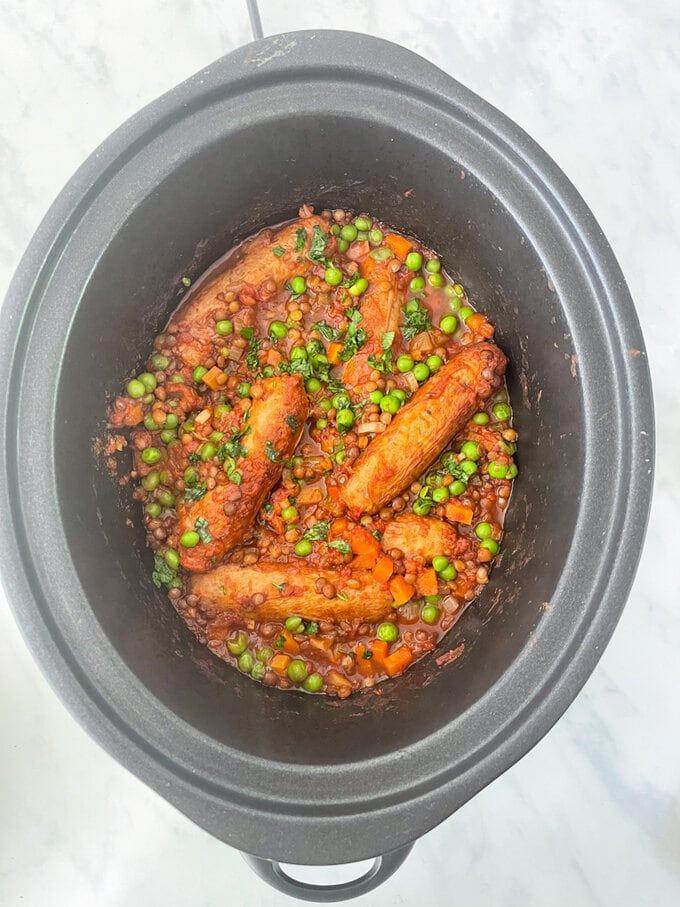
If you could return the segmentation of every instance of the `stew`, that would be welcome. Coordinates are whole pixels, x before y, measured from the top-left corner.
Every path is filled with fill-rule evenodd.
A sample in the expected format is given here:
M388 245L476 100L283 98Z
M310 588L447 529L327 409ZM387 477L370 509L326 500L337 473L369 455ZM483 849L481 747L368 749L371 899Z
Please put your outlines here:
M517 438L504 379L506 357L493 342L494 326L472 307L463 287L445 272L438 257L415 240L367 216L334 209L317 215L305 204L297 220L257 233L222 259L194 285L185 277L186 297L155 342L144 371L132 379L109 409L109 453L132 447L134 496L143 506L148 542L154 553L153 583L166 588L171 602L190 630L218 656L265 685L343 697L399 674L434 647L487 582L501 540L504 515L517 469L513 459ZM130 427L129 439L117 430Z

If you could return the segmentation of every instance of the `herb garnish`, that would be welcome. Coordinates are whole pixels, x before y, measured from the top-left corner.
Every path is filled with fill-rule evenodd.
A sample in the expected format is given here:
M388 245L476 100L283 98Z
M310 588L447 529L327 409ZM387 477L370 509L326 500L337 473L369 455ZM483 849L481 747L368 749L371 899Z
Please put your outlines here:
M294 248L296 252L300 251L303 249L307 239L307 230L303 227L299 227L296 232L296 239Z
M343 349L339 357L343 361L347 361L358 352L359 349L365 345L367 336L366 331L358 326L363 317L360 311L356 309L352 309L349 318L349 322L343 343Z
M285 249L279 246L272 249L273 254L277 257L279 257L279 258L285 254Z
M208 529L209 524L207 519L204 517L198 517L194 524L195 529L199 536L201 541L205 544L207 544L213 541L213 537L210 533Z
M395 334L394 330L382 333L381 344L382 351L377 357L370 353L368 359L368 364L374 369L384 374L392 371L393 359L391 348L394 340Z
M338 539L334 541L328 542L328 547L336 549L343 555L347 555L351 553L351 547L344 539Z
M183 497L184 502L193 502L201 500L207 492L207 485L203 482L196 481L188 486L185 491L184 498Z
M400 327L405 341L411 341L416 334L430 330L432 327L427 309L424 308L418 300L413 299L409 301L408 305L413 307L413 311L409 311L405 308L402 310L405 318L404 324ZM415 306L411 305L415 302Z
M337 341L341 336L341 331L327 323L326 321L320 321L312 324L309 330L317 330L328 342Z
M318 225L314 225L309 255L309 258L313 261L327 264L328 260L324 254L327 242L327 235L322 231Z
M323 520L316 523L308 530L304 534L302 538L311 541L322 541L327 539L330 529L330 520Z
M274 446L268 438L265 445L266 457L272 462L279 462L280 458L279 454Z
M158 552L154 554L154 569L152 573L152 581L157 588L160 588L162 584L168 584L177 578L177 572L168 565L163 555Z
M292 414L285 417L285 420L291 431L291 432L296 433L299 428L299 424L297 418Z

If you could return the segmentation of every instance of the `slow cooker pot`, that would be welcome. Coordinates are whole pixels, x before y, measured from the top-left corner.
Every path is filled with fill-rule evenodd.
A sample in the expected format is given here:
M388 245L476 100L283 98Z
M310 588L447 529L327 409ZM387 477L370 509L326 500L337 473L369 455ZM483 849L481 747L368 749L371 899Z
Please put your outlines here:
M580 197L554 163L516 125L427 62L400 47L362 35L322 31L292 33L258 41L216 62L146 108L114 133L83 165L56 200L27 250L9 291L0 326L0 403L2 419L0 552L8 597L34 656L79 722L119 761L208 832L254 857L259 872L299 897L337 899L367 890L395 869L413 841L444 819L529 750L561 715L591 673L619 618L636 569L650 504L653 456L652 398L643 340L625 281L602 232ZM182 296L181 276L195 278L228 248L259 228L293 216L302 201L369 212L433 247L497 327L497 340L510 358L508 378L519 437L520 472L508 513L502 558L485 590L433 654L380 690L342 700L272 691L241 676L197 643L150 580L152 559L129 488L119 488L93 456L93 441L103 433L105 405L142 363L150 343ZM357 860L388 853L361 882L324 893L289 882L273 859L317 865ZM460 658L438 667L436 657L462 644Z

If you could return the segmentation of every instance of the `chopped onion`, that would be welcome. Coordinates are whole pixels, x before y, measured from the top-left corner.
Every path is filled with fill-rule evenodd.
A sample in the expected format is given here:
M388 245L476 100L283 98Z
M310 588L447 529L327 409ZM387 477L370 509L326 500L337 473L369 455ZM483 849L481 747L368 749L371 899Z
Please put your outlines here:
M243 354L243 350L239 348L232 347L227 349L226 358L232 361L237 362L241 359Z
M358 435L362 435L370 433L381 433L387 428L386 424L378 421L379 422L365 422L360 424L356 430Z
M419 385L415 377L411 371L404 373L403 377L408 385L408 386L412 393L418 390Z

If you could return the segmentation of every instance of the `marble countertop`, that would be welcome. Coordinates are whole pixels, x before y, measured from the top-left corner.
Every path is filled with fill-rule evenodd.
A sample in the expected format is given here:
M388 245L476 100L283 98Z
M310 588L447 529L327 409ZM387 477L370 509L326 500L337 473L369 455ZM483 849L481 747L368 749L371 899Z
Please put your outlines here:
M677 568L680 428L677 386L680 324L677 269L680 262L680 8L675 0L595 0L573 3L526 0L465 3L460 0L319 1L304 8L288 0L260 0L265 35L300 27L345 28L382 35L424 55L512 117L548 151L580 190L610 240L636 300L654 380L658 429L657 481L649 530L639 573L622 620L597 669L563 719L528 756L420 842L397 876L360 902L381 905L443 904L593 907L646 904L667 907L680 903L680 572ZM293 903L256 880L237 853L201 831L100 750L64 709L31 659L0 593L0 816L0 902L7 907L140 907L258 903L262 907ZM84 157L124 119L171 86L251 37L244 3L213 0L101 3L0 0L3 29L2 127L0 133L0 296L45 209Z

